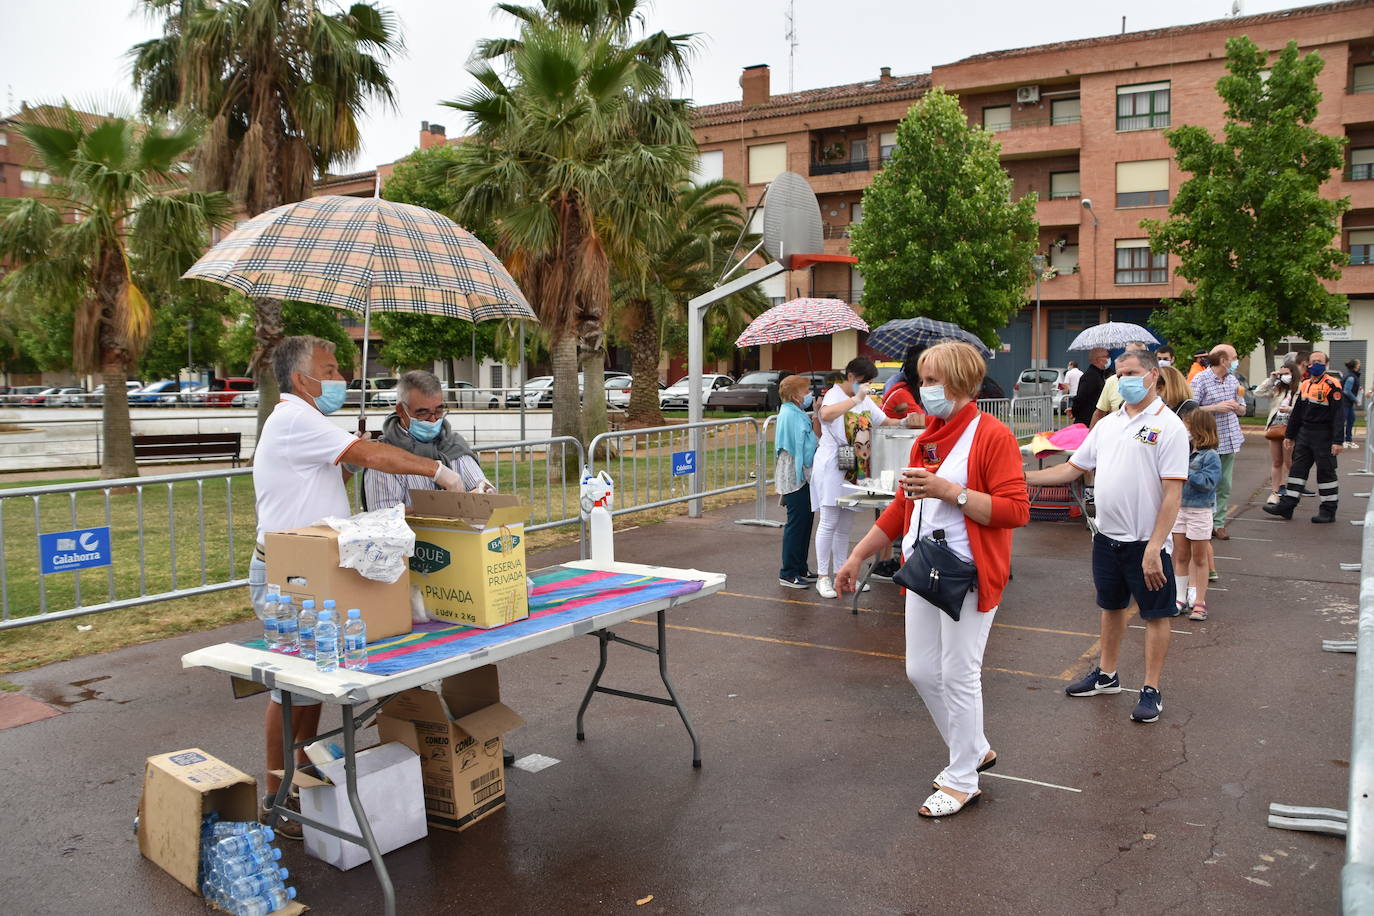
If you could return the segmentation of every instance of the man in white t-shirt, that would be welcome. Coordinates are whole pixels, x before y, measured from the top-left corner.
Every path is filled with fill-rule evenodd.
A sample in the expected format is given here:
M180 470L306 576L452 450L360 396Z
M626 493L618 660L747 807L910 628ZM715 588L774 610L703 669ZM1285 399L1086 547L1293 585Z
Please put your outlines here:
M1159 686L1170 639L1170 619L1177 614L1170 534L1180 506L1183 481L1188 477L1189 441L1186 427L1155 393L1159 375L1156 358L1146 350L1129 350L1116 361L1123 406L1100 420L1067 463L1027 474L1028 483L1038 486L1068 483L1087 471L1096 471L1096 534L1093 540L1093 574L1101 615L1101 664L1065 690L1069 696L1080 697L1119 693L1122 689L1116 672L1121 640L1128 626L1133 604L1146 624L1144 686L1131 718L1138 722L1156 722L1163 708Z
M253 458L253 478L256 498L257 542L249 570L250 598L258 615L265 614L266 558L263 546L265 533L311 525L325 517L352 514L345 486L347 472L340 466L346 454L349 464L395 474L423 475L445 489L464 489L460 475L446 464L379 442L357 438L325 417L343 405L346 389L331 342L308 336L286 337L276 348L272 364L282 398L263 426ZM275 690L266 714L267 774L268 801L281 783L273 771L283 769L285 757L280 696ZM320 716L319 702L293 697L295 742L316 735ZM278 832L293 839L301 837L300 824L286 820L276 825Z

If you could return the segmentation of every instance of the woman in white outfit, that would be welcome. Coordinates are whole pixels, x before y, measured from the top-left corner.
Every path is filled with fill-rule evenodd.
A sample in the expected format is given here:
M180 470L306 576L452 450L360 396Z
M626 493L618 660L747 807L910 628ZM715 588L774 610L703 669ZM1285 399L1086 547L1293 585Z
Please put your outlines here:
M1018 444L1009 429L995 417L981 413L974 401L986 369L979 351L964 342L944 342L925 351L919 362L921 402L929 417L927 428L914 446L896 498L854 550L835 577L840 592L853 592L863 559L885 550L895 537L903 536L903 558L909 560L917 540L940 529L953 552L977 568L976 584L966 595L957 621L913 592L906 595L906 673L920 694L948 750L947 766L933 779L935 789L918 812L929 817L949 816L980 797L977 775L998 761L984 733L981 675L983 653L1010 570L1012 531L1029 521L1029 503Z
M1266 423L1266 437L1270 449L1271 469L1271 493L1266 502L1270 504L1277 504L1286 491L1286 482L1293 455L1294 440L1284 437L1281 430L1272 435L1269 430L1286 426L1291 415L1298 396L1302 373L1294 363L1288 362L1272 373L1256 389L1255 396L1270 399L1271 408Z
M825 395L818 413L821 425L821 436L814 458L811 485L812 510L819 514L816 542L818 580L816 585L817 593L824 598L836 598L833 575L848 553L852 524L858 510L837 506L837 499L845 494L845 472L839 469L837 461L839 447L848 444L845 427L845 415L852 412L868 414L873 426L894 425L918 426L924 419L919 414L900 420L887 417L866 386L877 376L877 368L871 359L860 357L849 362L845 369L845 380L834 385Z

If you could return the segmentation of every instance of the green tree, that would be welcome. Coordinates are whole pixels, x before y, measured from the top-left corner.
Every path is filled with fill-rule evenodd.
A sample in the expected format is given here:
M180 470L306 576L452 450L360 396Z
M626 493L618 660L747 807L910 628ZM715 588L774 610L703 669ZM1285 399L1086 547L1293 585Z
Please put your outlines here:
M11 309L37 303L72 315L71 362L77 372L100 372L106 392L122 391L146 344L154 316L146 290L168 289L205 249L212 228L229 224L229 200L222 194L185 190L183 160L199 139L198 130L121 118L92 119L65 107L44 109L17 128L52 181L45 198L0 198L0 257L16 266L0 284L0 296ZM102 477L109 478L136 476L127 400L116 396L102 399Z
M197 180L206 188L229 191L251 215L311 197L316 176L350 161L360 149L360 118L368 101L377 99L394 106L393 86L384 65L401 46L394 15L385 8L363 1L327 12L317 0L140 0L145 10L162 23L162 34L130 49L134 80L148 112L199 114L209 125L195 158ZM257 371L267 367L277 344L285 334L283 305L274 299L254 299L255 343L252 364ZM276 380L270 371L258 371L261 389L259 427L277 402Z
M1034 193L1012 201L1012 181L999 162L999 146L983 128L971 126L956 97L937 87L913 106L897 128L897 149L863 195L863 221L851 228L851 248L865 281L862 303L866 319L872 327L891 319L924 316L952 322L995 346L998 329L1006 326L1026 300L1026 289L1038 235Z
M338 321L343 312L331 307L285 299L281 304L281 312L283 336L309 335L333 342L336 346L336 356L341 370L350 371L358 365L360 358L357 345ZM223 358L231 373L240 374L248 372L253 365L257 343L253 303L236 293L230 293L234 317L224 341ZM265 378L272 375L270 366L256 376L259 382L260 401L267 396Z
M187 322L191 323L191 351L192 365L199 368L212 368L221 363L233 309L223 290L206 283L180 283L168 293L162 293L154 299L154 321L148 344L140 361L139 368L145 379L175 378L187 365Z
M633 380L628 415L630 423L658 426L662 421L657 394L658 368L667 327L681 327L683 340L676 352L685 352L685 302L714 287L739 237L745 220L743 188L733 181L716 180L697 184L681 181L662 205L661 223L667 230L665 238L644 238L641 253L618 271L616 327L631 348ZM729 352L734 352L734 339L748 322L766 307L766 302L757 286L717 304L708 314L708 333L722 327L735 333L729 337ZM744 244L747 251L758 239L746 235Z
M1167 221L1144 220L1154 253L1166 252L1178 258L1176 273L1193 284L1154 321L1181 348L1207 348L1224 339L1246 354L1263 341L1268 365L1272 365L1274 343L1287 336L1317 340L1320 325L1343 326L1348 320L1346 297L1329 292L1322 282L1338 280L1345 255L1331 244L1350 199L1323 199L1319 188L1342 163L1344 138L1328 136L1312 127L1322 96L1315 83L1324 63L1316 52L1300 55L1296 41L1290 41L1265 74L1268 55L1244 35L1227 39L1227 74L1218 80L1217 91L1226 106L1222 139L1215 139L1203 126L1182 126L1167 133L1179 167L1193 175L1179 187Z
M607 428L604 389L605 334L610 304L610 265L629 256L637 241L651 237L660 212L652 205L688 174L695 152L685 101L669 98L669 79L689 51L689 37L657 33L635 38L642 16L640 0L543 0L541 7L498 6L521 21L519 38L484 42L469 69L479 85L460 100L444 103L468 114L476 133L462 144L446 175L459 194L452 216L461 223L495 226L496 250L516 276L549 336L555 380L552 434L592 438ZM585 377L585 410L578 411L578 352Z

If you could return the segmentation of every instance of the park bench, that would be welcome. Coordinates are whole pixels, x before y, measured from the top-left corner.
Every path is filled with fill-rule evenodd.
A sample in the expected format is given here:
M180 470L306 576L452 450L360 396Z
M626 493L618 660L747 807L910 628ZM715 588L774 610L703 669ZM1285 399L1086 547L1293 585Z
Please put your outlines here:
M158 435L138 434L133 436L135 461L160 461L176 459L188 459L227 458L232 460L234 467L239 467L240 459L242 434L238 432L219 432L215 433L163 434Z

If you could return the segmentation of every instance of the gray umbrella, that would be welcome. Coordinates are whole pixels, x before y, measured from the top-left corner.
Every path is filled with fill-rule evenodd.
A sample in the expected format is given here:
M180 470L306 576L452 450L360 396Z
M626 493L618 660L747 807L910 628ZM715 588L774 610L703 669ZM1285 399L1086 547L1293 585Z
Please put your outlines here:
M1091 350L1096 348L1115 349L1123 348L1127 343L1138 341L1150 344L1160 344L1159 340L1147 329L1137 324L1121 322L1108 322L1085 329L1079 333L1067 349L1071 351Z

